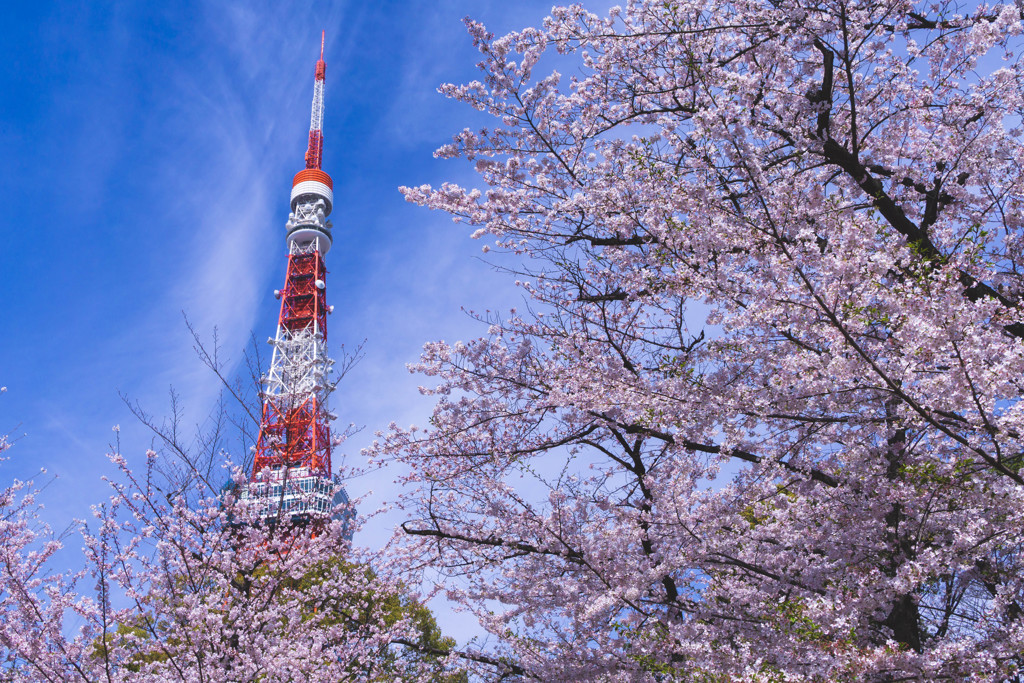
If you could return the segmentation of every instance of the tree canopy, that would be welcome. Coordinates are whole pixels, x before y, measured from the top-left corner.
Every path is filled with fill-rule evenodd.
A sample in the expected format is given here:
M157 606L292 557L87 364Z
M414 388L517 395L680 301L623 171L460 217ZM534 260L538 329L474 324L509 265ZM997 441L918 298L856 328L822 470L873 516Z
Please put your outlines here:
M19 481L0 492L0 679L23 681L261 681L410 681L460 683L466 676L447 659L455 642L443 636L432 614L374 553L351 545L351 518L343 508L333 518L271 524L261 517L260 502L241 499L233 486L210 488L205 468L196 468L196 461L179 460L171 470L182 478L170 478L156 466L161 456L150 450L145 468L137 473L117 451L110 457L120 470L107 503L95 507L93 523L80 526L85 545L84 569L77 572L55 572L50 562L64 542L39 523L32 484ZM246 481L240 470L235 471L235 482ZM9 445L0 438L0 453Z
M511 261L526 304L506 315L479 316L487 334L468 343L427 345L420 365L436 403L428 430L391 429L375 448L412 468L404 551L440 570L440 580L492 632L506 674L541 680L844 681L1019 680L1024 643L1022 557L1024 316L1023 68L1020 6L896 0L635 0L602 18L577 5L554 9L544 25L497 38L473 21L466 22L481 55L481 81L441 87L444 93L494 117L492 127L462 131L437 154L474 162L482 186L403 187L407 200L452 214Z

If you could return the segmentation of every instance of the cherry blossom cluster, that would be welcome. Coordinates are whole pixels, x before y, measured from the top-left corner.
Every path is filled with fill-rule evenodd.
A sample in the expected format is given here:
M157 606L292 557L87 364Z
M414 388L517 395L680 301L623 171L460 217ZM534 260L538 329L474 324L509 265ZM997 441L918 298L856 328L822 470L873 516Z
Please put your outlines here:
M142 474L136 474L120 454L110 456L120 473L109 481L114 491L106 504L94 507L94 521L82 525L87 569L75 574L51 574L47 563L63 543L38 525L31 485L19 482L0 493L0 648L4 677L22 681L315 681L444 680L444 652L429 659L414 651L424 636L415 610L408 609L408 589L386 575L386 564L351 546L343 510L333 519L311 519L293 523L269 524L258 515L257 504L245 503L236 494L245 480L238 469L225 487L213 492L198 476L178 487L156 468L157 454L151 451Z
M409 519L395 543L408 562L434 568L437 583L491 632L490 646L466 650L510 663L502 673L546 680L869 681L1020 680L1024 647L1024 309L1024 74L1021 6L890 0L633 0L602 18L577 5L554 9L542 26L495 38L479 23L466 22L481 56L481 81L441 87L444 94L494 116L493 128L461 131L437 155L473 161L482 186L403 187L407 200L450 214L519 262L517 278L529 306L505 316L480 316L484 335L468 343L429 343L418 366L436 403L428 430L388 429L371 450L410 468Z

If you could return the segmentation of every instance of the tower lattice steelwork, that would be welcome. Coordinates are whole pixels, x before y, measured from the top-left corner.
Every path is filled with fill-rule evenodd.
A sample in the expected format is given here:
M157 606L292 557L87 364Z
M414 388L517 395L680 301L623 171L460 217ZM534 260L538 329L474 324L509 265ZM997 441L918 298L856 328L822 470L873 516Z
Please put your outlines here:
M327 398L335 386L330 378L332 362L327 353L326 316L333 309L326 304L326 271L324 259L332 244L330 215L333 204L333 182L322 169L325 66L322 34L320 59L316 63L312 113L305 167L295 175L291 195L291 212L286 224L288 252L287 272L283 289L274 292L281 304L276 336L269 341L274 347L270 369L264 377L265 394L260 430L249 484L243 496L260 502L264 520L305 519L329 514L339 502L348 502L344 490L332 480L330 414L327 409Z

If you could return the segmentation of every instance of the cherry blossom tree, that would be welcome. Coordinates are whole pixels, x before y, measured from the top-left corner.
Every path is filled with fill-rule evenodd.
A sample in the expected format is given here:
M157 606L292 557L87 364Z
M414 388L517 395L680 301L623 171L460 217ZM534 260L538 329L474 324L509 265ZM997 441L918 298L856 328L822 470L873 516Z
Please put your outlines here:
M139 479L118 455L113 456L123 473L107 506L96 512L102 526L88 538L93 572L126 598L127 606L108 617L97 614L107 625L92 657L131 680L143 674L153 680L323 680L447 680L443 659L399 656L407 646L416 647L434 622L421 606L405 597L408 591L385 574L368 569L378 559L350 545L344 510L330 520L272 524L261 518L258 503L236 498L237 487L225 487L212 496L208 489L193 493L163 488L155 467L156 453L151 451L145 478ZM236 469L233 479L244 485L244 475Z
M340 507L331 519L285 520L275 525L262 518L259 503L237 495L247 481L241 469L221 465L218 477L203 453L179 454L177 431L164 433L165 455L149 450L143 467L133 469L114 444L110 458L116 468L107 502L94 508L94 519L80 524L85 556L81 572L55 572L53 558L67 544L68 534L55 536L39 520L37 494L30 482L17 482L0 492L0 680L35 681L413 681L457 683L466 676L447 658L454 642L442 636L431 613L392 573L385 557L351 545L351 515ZM205 450L213 436L195 440ZM8 440L0 438L0 454L9 448ZM223 422L213 419L211 429L220 430ZM176 459L161 467L161 457Z
M407 200L452 214L513 258L526 305L505 315L479 314L487 334L466 344L429 343L416 370L428 376L436 403L428 429L391 427L373 450L405 464L417 489L405 502L411 516L396 543L411 561L437 569L439 585L481 619L492 644L467 651L492 661L485 674L544 680L826 681L1023 680L1024 404L1020 403L1024 373L1024 191L1022 6L900 0L634 0L601 18L577 5L554 9L543 25L495 39L480 23L466 22L481 55L482 81L441 87L443 93L493 117L493 127L461 132L437 155L474 161L483 189L454 186L402 188Z
M90 625L83 631L84 639L69 641L62 636L63 627L70 616L82 617L95 611L95 601L79 596L78 585L86 572L51 572L49 563L62 547L67 534L55 534L39 517L38 490L32 481L15 480L0 491L0 680L58 680L71 671L66 663L80 660L85 656L83 642L97 632ZM0 466L8 459L7 453L14 444L7 436L0 434ZM7 392L5 387L0 387L0 394Z

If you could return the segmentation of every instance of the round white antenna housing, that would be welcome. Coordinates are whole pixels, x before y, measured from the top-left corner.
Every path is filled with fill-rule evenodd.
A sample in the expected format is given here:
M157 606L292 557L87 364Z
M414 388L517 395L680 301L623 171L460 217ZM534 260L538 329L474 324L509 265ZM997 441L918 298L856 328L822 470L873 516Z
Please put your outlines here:
M300 201L315 201L315 198L321 198L326 202L325 215L329 215L333 207L333 182L328 174L318 169L304 169L295 175L291 195L291 207L293 212Z

